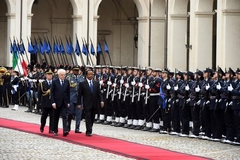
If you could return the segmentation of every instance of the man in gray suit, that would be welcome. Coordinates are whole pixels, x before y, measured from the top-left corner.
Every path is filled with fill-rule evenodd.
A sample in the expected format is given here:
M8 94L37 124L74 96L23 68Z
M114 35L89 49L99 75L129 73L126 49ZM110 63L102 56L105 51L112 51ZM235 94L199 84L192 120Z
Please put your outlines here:
M66 71L63 69L59 69L58 72L58 78L52 81L51 92L51 100L53 108L54 121L54 125L53 127L55 136L58 136L58 124L60 115L61 113L63 125L63 136L67 136L69 133L68 134L67 117L67 113L68 109L70 106L70 87L69 82L66 78L65 80L66 75Z

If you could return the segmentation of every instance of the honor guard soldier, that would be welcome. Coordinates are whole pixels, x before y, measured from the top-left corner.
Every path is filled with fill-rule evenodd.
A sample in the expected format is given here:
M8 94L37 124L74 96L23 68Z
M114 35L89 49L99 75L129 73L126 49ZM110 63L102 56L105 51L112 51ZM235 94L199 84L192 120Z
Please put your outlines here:
M107 76L105 82L103 81L102 87L100 88L107 90L104 93L105 93L105 97L103 93L103 100L104 99L105 99L104 103L105 107L104 106L105 110L105 113L106 119L103 124L105 125L109 125L112 124L113 108L111 101L111 88L114 77L113 72L113 66L110 66L106 68L106 74Z
M145 121L146 125L145 127L140 130L144 131L148 131L152 129L152 124L153 126L152 122L150 110L149 95L150 84L154 79L154 77L152 75L153 69L149 67L148 69L147 67L146 73L146 77L143 82L144 86L144 90L145 88L143 95L143 106L146 122Z
M40 132L44 132L44 128L46 123L46 120L49 114L49 133L53 133L53 108L51 102L51 91L52 79L53 73L51 69L52 68L48 68L46 72L45 71L46 80L42 80L44 79L39 80L38 93L38 98L40 105L41 103L42 110L41 119Z
M2 74L2 79L4 80L3 85L3 92L4 104L3 108L9 108L10 99L11 95L11 73L4 67L2 68L1 66L0 71Z
M78 108L77 105L78 92L79 84L80 82L84 81L84 77L83 77L81 69L80 71L80 66L76 65L72 67L72 74L69 74L67 78L69 82L70 88L70 103L68 118L68 124L69 132L71 129L71 122L74 116L75 116L76 123L75 126L75 133L81 133L80 130L80 125L82 114L82 108Z
M170 132L170 135L179 135L180 133L180 111L178 95L179 94L179 90L183 83L183 73L180 71L179 71L175 73L175 79L174 84L171 89L170 93L171 97L171 103L170 101L171 106L172 124L173 131Z
M11 109L15 111L18 110L19 104L19 88L18 90L19 86L19 82L20 82L19 76L19 72L14 70L12 73L13 77L14 77L11 83L12 85L12 91L11 89L12 97L12 101L14 105L15 106Z
M153 127L150 131L149 129L150 132L159 132L160 130L160 110L158 103L160 87L161 83L161 79L159 77L157 73L158 71L158 69L153 69L152 73L153 79L149 84L150 88L149 89L149 99L148 103L149 103L151 117L152 117Z

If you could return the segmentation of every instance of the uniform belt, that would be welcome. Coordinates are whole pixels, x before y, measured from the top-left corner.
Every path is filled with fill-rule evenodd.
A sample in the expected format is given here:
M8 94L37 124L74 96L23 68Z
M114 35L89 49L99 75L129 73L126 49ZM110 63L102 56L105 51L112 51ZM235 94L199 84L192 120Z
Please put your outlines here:
M178 96L176 97L183 99L185 97L183 96L178 94Z
M240 100L240 96L232 96L231 98L234 100Z
M210 96L211 101L212 99L216 99L216 96Z
M150 96L159 96L159 93L150 93Z

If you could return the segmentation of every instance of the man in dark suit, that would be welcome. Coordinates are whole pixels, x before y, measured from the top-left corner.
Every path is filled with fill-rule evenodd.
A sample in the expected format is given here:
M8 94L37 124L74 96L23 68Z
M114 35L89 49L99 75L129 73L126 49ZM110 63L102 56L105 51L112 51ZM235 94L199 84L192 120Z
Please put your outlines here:
M83 98L83 105L85 112L86 131L86 136L92 137L92 127L94 122L95 116L95 112L97 111L98 107L98 103L101 102L101 107L104 107L103 97L102 97L99 86L99 83L95 81L93 81L93 78L94 74L92 70L88 70L87 72L86 70L86 80L82 82L81 81L79 85L78 96L78 100L77 105L78 103L78 108L82 108L81 103L81 98Z
M50 119L49 124L49 133L53 133L53 109L51 101L51 93L50 89L51 89L53 73L51 69L49 69L45 72L46 76L46 80L39 83L38 92L38 99L40 102L42 107L41 124L40 128L40 132L42 132L44 131L45 123L46 125L46 120L49 114Z
M69 133L68 134L67 119L67 113L68 109L70 106L70 87L69 82L66 78L65 80L66 75L66 71L63 69L59 69L58 72L58 78L54 80L53 80L51 88L51 99L53 108L54 122L54 128L53 126L55 136L58 136L58 124L60 115L61 113L63 125L63 136L67 136Z

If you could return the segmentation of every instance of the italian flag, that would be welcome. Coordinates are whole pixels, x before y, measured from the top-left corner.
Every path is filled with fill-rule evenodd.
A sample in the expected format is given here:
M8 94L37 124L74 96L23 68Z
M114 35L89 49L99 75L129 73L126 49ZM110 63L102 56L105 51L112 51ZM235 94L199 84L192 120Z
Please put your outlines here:
M20 75L22 75L26 76L27 74L27 69L26 71L27 66L26 62L24 60L22 61L20 60L17 47L15 40L13 46L12 52L13 50L12 57L12 66L13 70L18 71Z

